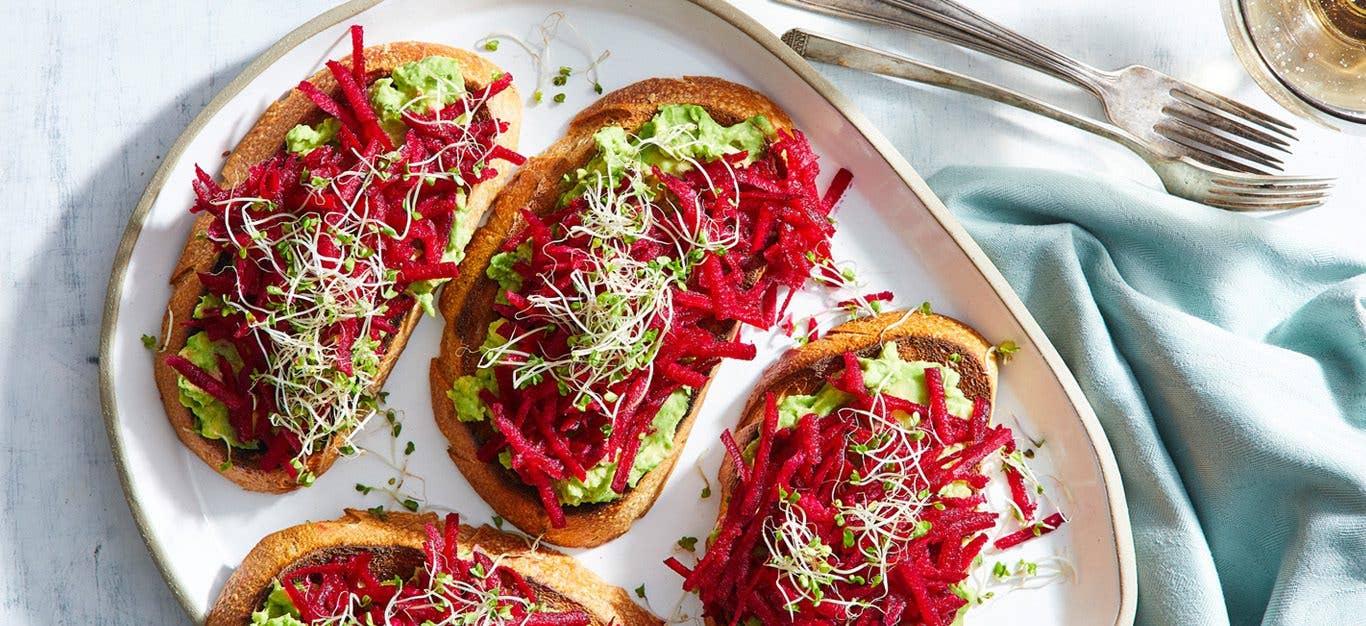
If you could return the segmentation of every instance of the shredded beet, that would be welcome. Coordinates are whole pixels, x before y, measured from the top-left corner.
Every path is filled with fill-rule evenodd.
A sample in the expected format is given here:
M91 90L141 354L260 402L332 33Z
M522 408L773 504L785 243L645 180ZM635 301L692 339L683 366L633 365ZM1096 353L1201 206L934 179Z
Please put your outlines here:
M536 590L517 571L494 563L488 554L476 548L463 557L458 552L458 517L453 513L446 518L444 530L432 524L427 524L423 566L410 578L378 580L370 568L373 554L364 549L352 556L338 556L325 563L294 569L278 579L305 623L373 624L391 626L416 626L435 623L499 623L554 626L582 626L590 623L591 617L582 610L558 611L538 606Z
M326 64L340 88L334 96L305 81L298 88L327 115L340 122L339 145L325 144L301 156L281 150L251 168L242 182L225 189L197 167L192 212L210 215L207 237L219 259L212 272L198 274L206 297L219 303L185 324L215 340L229 340L245 364L235 380L218 380L177 354L166 361L189 381L226 404L239 441L260 443L260 467L298 473L294 461L328 447L338 434L317 423L354 423L336 418L308 421L311 414L373 410L375 388L367 367L382 358L402 319L416 303L408 288L414 283L455 277L456 265L442 260L462 198L470 186L497 175L496 162L522 163L523 157L495 143L509 125L488 115L483 103L512 84L508 73L438 110L405 114L406 130L397 148L381 125L368 99L362 30L351 27L352 65ZM281 345L293 339L321 349L322 359L303 359L333 368L291 381L291 362L301 362L297 352L283 356ZM325 291L329 313L304 334L296 311L308 308ZM315 382L334 380L363 397L340 398ZM315 404L302 411L298 405L310 393ZM465 112L474 112L467 124L451 122ZM300 278L301 267L314 273Z
M995 541L993 545L1000 550L1012 547L1039 536L1050 533L1062 525L1066 520L1061 513L1054 513L1043 520L1026 528L1000 538Z
M852 181L852 174L848 169L842 168L836 172L836 173L827 192L823 198L823 201L828 211L832 211L842 198L849 185Z
M519 338L517 353L493 365L499 392L486 400L497 420L493 450L508 452L518 478L538 491L554 526L563 526L564 514L552 488L553 481L608 461L617 464L610 488L616 493L626 492L641 438L651 432L655 416L674 391L700 389L722 358L753 359L755 346L731 339L739 323L766 330L776 324L787 304L779 304L779 293L800 290L818 264L828 262L834 225L827 216L851 177L844 171L824 199L817 188L817 159L801 132L779 131L760 158L741 168L745 153L724 156L675 176L656 169L649 173L661 188L652 208L667 206L678 217L655 222L648 232L625 243L627 256L643 262L679 253L671 244L677 228L701 233L703 240L736 242L722 250L701 248L686 282L668 289L669 306L650 319L635 338L639 346L658 339L652 358L630 363L603 380L576 375L570 380L543 372L518 378L531 358L539 362L571 362L581 328L562 321L564 293L579 282L592 262L593 229L581 228L593 208L581 196L550 215L522 214L527 226L510 237L502 249L508 253L528 245L531 253L512 267L521 280L520 288L500 294L506 302L493 305L504 322L499 335ZM596 291L598 299L615 297L609 288ZM627 181L616 193L626 193Z
M989 403L979 398L968 421L946 412L944 386L937 375L927 376L928 406L886 394L872 394L865 388L855 355L846 353L844 370L828 380L833 387L850 395L849 403L827 416L805 415L792 427L779 430L775 395L769 393L758 438L741 458L738 445L722 435L739 478L705 555L692 570L674 560L665 563L685 579L684 588L699 594L706 616L731 625L753 618L765 624L950 624L967 601L956 592L998 521L998 513L985 509L983 457L1013 447L1012 435L1005 426L988 426ZM1063 522L1060 513L996 541L995 547L1004 548L1049 531ZM969 489L971 495L940 495L949 486ZM906 421L918 414L919 423Z
M841 301L836 306L843 308L854 308L861 307L876 302L889 302L894 298L894 294L890 291L880 291L863 295L858 298L853 298Z
M230 411L238 410L243 406L244 402L240 396L227 388L225 382L219 380L185 358L178 355L169 355L166 362L192 384L202 389L227 406ZM223 370L224 374L231 370Z

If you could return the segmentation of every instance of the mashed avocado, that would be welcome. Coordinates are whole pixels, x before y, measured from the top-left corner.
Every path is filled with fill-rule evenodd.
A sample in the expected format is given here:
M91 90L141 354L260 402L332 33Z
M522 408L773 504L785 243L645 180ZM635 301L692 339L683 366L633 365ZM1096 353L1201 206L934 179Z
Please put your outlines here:
M646 144L641 155L645 162L659 166L667 172L674 173L690 169L689 159L704 163L732 153L747 152L743 165L751 163L761 155L769 136L774 133L774 128L764 116L760 115L728 127L723 126L713 120L705 109L696 105L664 105L653 119L642 126L637 136Z
M467 202L467 195L462 189L456 193L457 202L452 229L442 259L446 262L460 262L464 256L464 251L478 225L469 220L471 209Z
M677 174L693 168L691 161L708 162L724 155L746 152L748 156L740 163L747 165L761 155L774 131L772 124L762 114L728 127L715 122L704 108L689 104L662 105L658 113L633 136L617 126L605 127L593 134L598 153L588 164L568 176L568 181L574 185L560 200L567 202L581 196L599 174L606 175L610 187L619 184L623 173L629 170L645 170L655 166L668 173Z
M183 377L177 378L179 402L190 410L196 419L196 430L204 437L210 439L220 439L232 447L254 449L257 445L256 441L241 442L237 441L235 429L230 425L227 406ZM218 355L224 356L236 372L243 364L234 347L227 341L210 341L206 333L199 332L190 336L179 354L210 374L216 376L220 375L218 364Z
M462 376L454 381L452 389L447 392L447 396L454 404L457 417L460 421L469 422L484 420L492 417L483 401L479 397L480 391L485 390L497 394L498 388L492 369L478 369L474 375ZM482 348L492 348L508 342L498 331L506 322L500 318L490 323Z
M404 130L401 112L408 110L417 113L428 113L456 101L465 95L464 78L457 60L449 57L433 56L405 64L393 70L390 76L375 81L369 88L369 100L383 127L393 136L401 136ZM286 134L286 148L291 153L304 154L335 139L341 125L336 119L330 118L315 126L298 124Z
M261 610L252 613L251 626L308 626L299 619L301 615L284 589L278 581L273 581L273 588Z
M961 377L957 371L943 364L924 361L904 361L895 343L887 343L878 357L859 360L865 384L871 391L886 393L922 404L928 403L928 392L925 382L925 370L935 367L941 371L945 388L946 406L950 414L966 419L972 414L973 402L966 398L958 386ZM790 395L783 398L779 405L779 428L792 427L803 416L812 413L822 416L828 415L848 402L848 395L826 384L815 395Z
M495 297L495 302L502 304L507 304L505 293L509 291L516 292L522 287L522 277L513 269L516 264L530 258L530 243L524 243L511 252L501 252L491 257L489 266L486 270L486 276L498 283L499 291Z
M465 95L465 83L458 60L442 56L431 56L423 59L405 64L393 70L390 77L378 79L370 87L370 100L381 121L401 121L401 112L408 110L423 114L442 108Z
M334 118L328 118L315 127L304 124L298 124L287 132L285 140L287 152L304 155L317 148L334 140L340 128L340 122Z

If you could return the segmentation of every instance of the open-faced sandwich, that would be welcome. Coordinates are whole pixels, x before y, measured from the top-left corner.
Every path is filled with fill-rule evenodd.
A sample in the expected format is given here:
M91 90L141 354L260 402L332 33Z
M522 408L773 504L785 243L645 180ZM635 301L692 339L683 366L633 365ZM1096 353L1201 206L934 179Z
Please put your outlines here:
M440 304L448 325L431 375L434 410L453 459L481 496L501 515L526 532L562 546L595 546L620 535L653 504L674 464L717 364L724 358L753 359L754 346L735 340L741 323L768 329L817 265L829 262L830 210L848 178L842 175L823 198L816 185L817 161L803 135L774 103L751 89L714 77L645 80L609 94L573 118L566 136L526 164L498 197L485 227L472 240L462 274L447 287Z
M667 562L685 578L684 588L698 593L709 621L722 624L951 624L973 597L963 584L983 548L1003 549L1055 529L1064 521L1057 513L1040 520L1027 481L1032 479L1008 428L990 423L997 373L994 350L974 330L952 319L932 314L894 312L844 323L820 339L789 353L766 374L745 408L734 436L722 436L728 452L719 474L723 497L719 519L703 558L690 570L673 558ZM1022 529L991 539L1000 518L984 491L998 477L1009 486L1009 503ZM1002 463L989 465L983 462L998 454Z
M403 41L364 49L359 28L352 28L353 54L312 77L271 105L226 160L220 183L199 169L192 212L200 215L170 279L172 288L155 376L175 434L198 456L245 489L281 493L309 483L351 448L349 436L375 412L381 386L423 311L433 311L433 289L455 275L465 245L512 167L523 160L515 151L522 107L508 75L476 54L436 44Z
M474 528L460 524L453 514L440 522L435 514L385 513L381 515L349 510L339 520L298 525L267 536L252 549L228 581L206 619L206 626L419 626L458 625L481 626L657 626L663 622L632 602L625 591L607 584L568 555L528 546L528 540L487 527Z

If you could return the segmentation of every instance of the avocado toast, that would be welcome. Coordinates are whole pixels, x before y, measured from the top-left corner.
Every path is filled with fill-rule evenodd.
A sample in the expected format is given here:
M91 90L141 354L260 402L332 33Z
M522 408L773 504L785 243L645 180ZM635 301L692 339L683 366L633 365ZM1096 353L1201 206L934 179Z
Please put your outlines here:
M788 353L766 372L742 412L732 438L729 430L721 437L728 452L719 471L722 507L705 554L691 570L673 558L667 563L685 578L684 588L699 594L708 623L951 624L980 599L968 577L986 556L1057 529L1065 521L1059 512L1041 517L1036 494L1043 494L1007 426L991 423L997 376L996 350L971 328L951 318L917 311L886 313L837 325L828 335ZM1000 497L989 497L987 487L999 480ZM1006 566L998 561L992 576L1007 576Z
M246 490L280 493L305 485L328 469L338 455L353 451L348 437L377 410L380 389L424 309L431 311L435 288L455 274L466 241L514 164L522 108L510 76L474 53L431 43L399 42L364 48L359 27L352 27L353 55L329 66L273 102L227 158L219 182L199 169L192 212L200 214L170 279L172 289L154 371L167 416L178 437L197 457Z
M495 202L487 223L470 243L465 272L447 287L440 304L447 323L440 353L431 366L432 407L455 464L494 510L525 532L559 545L588 548L623 534L653 503L678 458L715 368L722 358L753 359L754 346L736 340L740 325L771 328L790 297L829 256L831 197L822 198L816 187L816 159L802 134L775 104L753 90L715 77L644 80L611 93L575 116L565 136L521 169Z
M655 626L663 623L631 601L624 590L610 586L571 557L552 551L529 547L528 540L486 526L475 528L459 524L454 514L440 521L435 514L372 513L349 510L338 520L301 524L266 536L250 551L229 579L206 619L206 626L245 626L253 623L274 626L312 626L316 624L505 624L573 626Z

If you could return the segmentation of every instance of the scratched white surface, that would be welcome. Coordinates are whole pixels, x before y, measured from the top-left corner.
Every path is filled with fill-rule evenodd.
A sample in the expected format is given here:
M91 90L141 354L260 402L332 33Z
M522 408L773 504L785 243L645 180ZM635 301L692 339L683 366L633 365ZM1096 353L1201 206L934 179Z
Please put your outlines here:
M202 106L254 57L285 33L335 3L326 0L207 2L156 0L133 4L102 2L7 2L0 5L0 129L0 403L0 624L180 624L186 618L163 584L134 527L116 478L99 410L96 357L102 302L111 258L125 221L161 156ZM1156 186L1156 178L1125 150L1045 120L963 96L827 68L829 75L890 137L924 176L954 164L1050 165L1128 176ZM1141 3L1101 3L1079 0L1019 3L1006 0L965 0L970 6L1076 56L1110 68L1141 62L1275 111L1247 76L1229 48L1216 4L1165 0ZM1312 128L1306 121L1290 170L1340 177L1335 198L1326 208L1274 218L1286 228L1318 233L1327 245L1357 245L1366 227L1366 179L1358 174L1365 138ZM762 0L737 2L778 32L800 24L887 47L1057 99L1083 111L1097 111L1086 99L1035 74L890 29L838 23Z

